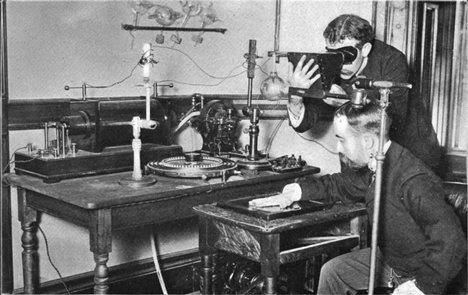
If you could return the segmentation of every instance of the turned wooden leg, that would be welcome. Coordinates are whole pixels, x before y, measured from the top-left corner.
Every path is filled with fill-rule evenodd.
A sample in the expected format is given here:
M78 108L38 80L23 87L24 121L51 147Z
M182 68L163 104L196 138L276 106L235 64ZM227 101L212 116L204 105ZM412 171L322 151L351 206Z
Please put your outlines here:
M38 257L37 248L37 235L36 235L38 224L38 215L37 211L32 209L27 206L27 200L28 192L23 189L18 189L18 216L23 231L21 241L23 250L22 254L23 270L24 293L29 294L33 294L38 291L39 279Z
M264 294L276 294L276 278L274 277L266 277L265 279L264 290Z
M37 224L33 222L33 223L22 224L21 229L22 227L23 232L21 240L22 242L23 253L22 251L23 270L24 292L27 294L33 294L37 292L39 272L38 271L38 263L37 242L37 238L36 234L37 228Z
M94 271L94 294L107 294L109 290L108 281L109 277L107 263L109 257L108 253L102 253L100 254L94 253L94 260L96 265Z
M279 258L279 234L272 234L270 235L262 235L260 242L261 246L260 260L261 268L261 272L265 279L264 290L264 294L276 294L276 286L277 278L279 274L280 265Z
M107 264L111 250L112 241L111 230L111 209L104 209L92 212L89 225L90 229L90 248L94 255L95 266L94 273L94 294L107 294L109 290L108 282L109 274Z
M202 280L202 291L201 289L202 294L212 294L213 288L213 267L212 269L213 261L213 255L201 255Z
M214 282L214 276L216 263L217 251L215 247L213 246L216 240L217 232L214 227L210 221L206 219L200 218L199 221L199 249L201 260L201 268L202 276L201 280L202 284L201 293L204 294L213 294L217 292L217 287L221 278L217 278L218 282Z

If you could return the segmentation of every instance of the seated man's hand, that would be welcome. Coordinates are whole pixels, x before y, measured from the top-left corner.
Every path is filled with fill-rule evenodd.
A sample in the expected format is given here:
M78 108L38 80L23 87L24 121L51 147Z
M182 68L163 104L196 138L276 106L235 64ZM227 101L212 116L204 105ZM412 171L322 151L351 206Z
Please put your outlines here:
M400 285L393 291L392 295L424 295L424 294L416 285L413 279L408 281Z
M281 209L285 208L289 206L294 202L300 200L302 192L300 186L294 182L293 184L289 184L284 187L282 193L280 194L264 198L254 199L249 202L249 206L258 208L265 207L279 206Z

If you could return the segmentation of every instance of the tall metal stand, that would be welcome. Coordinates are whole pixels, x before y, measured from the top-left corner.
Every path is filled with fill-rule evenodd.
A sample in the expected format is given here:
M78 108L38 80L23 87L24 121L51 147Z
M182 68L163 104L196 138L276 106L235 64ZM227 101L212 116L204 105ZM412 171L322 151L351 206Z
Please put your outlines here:
M375 191L374 202L374 207L372 223L371 252L370 264L369 287L368 295L373 295L374 291L375 275L376 260L377 248L378 234L380 203L381 196L382 176L383 164L385 159L384 148L386 121L385 111L389 104L389 98L390 88L379 88L380 96L380 106L382 110L381 115L380 129L378 151L376 157Z
M132 141L133 156L134 154L133 172L131 177L125 177L119 180L120 184L136 188L153 185L158 181L155 178L149 175L142 175L140 157L140 155L142 144L140 137L141 129L154 129L158 126L158 122L151 120L151 93L152 87L150 84L150 68L152 61L151 48L151 44L144 44L143 49L144 56L143 57L143 77L146 93L146 98L145 102L146 110L146 119L141 120L139 116L134 116L130 124L133 128L133 134L134 138Z
M256 63L255 59L260 57L256 53L256 40L249 40L249 53L244 55L248 64L247 72L248 82L248 91L247 106L242 109L244 116L250 116L249 138L248 155L246 159L238 161L238 167L250 170L263 170L271 168L271 164L265 159L260 159L262 158L258 149L258 141L259 129L258 125L260 112L260 109L252 107L252 97L253 79L255 75L255 71Z

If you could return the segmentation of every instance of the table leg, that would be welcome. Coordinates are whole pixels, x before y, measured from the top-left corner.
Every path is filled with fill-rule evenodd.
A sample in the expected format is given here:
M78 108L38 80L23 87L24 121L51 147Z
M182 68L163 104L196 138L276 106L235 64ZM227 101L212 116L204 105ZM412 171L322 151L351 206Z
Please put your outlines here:
M361 216L357 216L350 220L350 232L351 234L355 234L360 236L359 248L362 249L368 247L368 243L367 238L368 233L367 230L368 219L367 215L363 215Z
M213 259L214 255L201 255L202 280L202 291L201 289L202 294L213 294Z
M203 294L213 294L217 292L217 285L214 281L214 274L216 271L215 267L216 265L217 250L214 246L216 232L210 220L199 218L199 250L201 258L202 277L201 280L202 285L201 292ZM222 278L218 278L218 282L219 280Z
M94 271L94 284L95 282L94 290L94 294L107 294L109 289L109 287L107 283L109 277L108 275L108 271L107 262L109 257L108 253L104 253L98 254L99 253L94 253L94 260L96 264Z
M271 234L269 235L262 235L260 242L261 250L260 256L261 272L265 279L264 290L264 294L276 294L276 287L277 279L279 274L280 268L279 252L280 252L279 246L280 238L279 234Z
M27 191L18 188L18 204L19 220L21 223L21 227L23 231L21 239L23 251L22 253L23 271L24 293L27 294L33 294L38 291L39 279L38 257L37 248L37 241L38 215L37 211L32 209L27 206Z
M111 222L111 209L95 210L91 213L89 226L90 230L90 248L94 255L95 266L94 273L94 294L107 294L109 290L108 282L109 276L107 263L112 247L112 238L111 231L112 227Z

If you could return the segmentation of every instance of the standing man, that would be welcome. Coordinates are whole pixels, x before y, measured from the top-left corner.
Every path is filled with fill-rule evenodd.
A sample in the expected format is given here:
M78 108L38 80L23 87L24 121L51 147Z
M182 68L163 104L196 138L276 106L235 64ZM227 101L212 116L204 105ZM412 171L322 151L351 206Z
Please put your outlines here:
M457 274L465 262L466 248L466 239L461 227L460 222L453 209L445 200L441 180L419 159L399 144L389 139L387 127L384 136L384 147L385 159L383 164L380 215L377 246L377 260L375 272L376 286L388 287L390 285L396 288L393 294L443 294L447 285ZM373 216L375 190L374 177L380 134L380 119L383 111L378 105L370 104L358 108L347 102L335 112L333 126L338 141L337 148L351 166L358 169L345 169L344 172L320 177L307 176L285 186L281 195L253 200L248 204L254 207L273 206L287 207L295 201L302 199L324 200L328 202L364 202L371 220ZM355 294L359 290L367 289L370 270L370 249L366 248L335 257L323 265L320 275L317 293L322 295L339 294Z
M409 71L405 55L395 48L375 39L374 31L369 22L355 15L345 14L339 16L328 25L323 34L326 42L327 51L334 52L353 47L356 53L354 61L343 65L338 84L333 84L329 92L351 95L354 79L359 76L378 81L408 82ZM421 100L417 97L410 97L408 89L392 89L389 100L390 104L388 111L393 123L390 129L390 138L408 149L436 172L440 170L441 153L437 138L430 121L425 116ZM319 120L324 117L332 117L333 112L343 101L326 98L324 103L311 98L304 101L302 97L291 95L288 104L288 112L292 127L298 132L304 132L311 128ZM289 81L291 87L308 88L320 77L316 73L318 66L313 65L313 59L304 65L305 55L293 71L290 66ZM368 98L375 100L380 98L379 89L367 90Z

